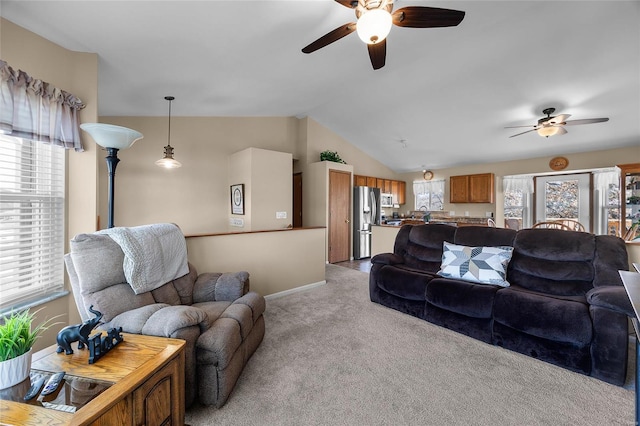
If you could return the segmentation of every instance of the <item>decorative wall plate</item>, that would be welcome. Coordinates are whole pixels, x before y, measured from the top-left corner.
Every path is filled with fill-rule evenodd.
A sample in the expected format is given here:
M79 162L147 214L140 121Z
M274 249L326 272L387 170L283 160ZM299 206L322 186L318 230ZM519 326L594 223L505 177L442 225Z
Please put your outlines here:
M549 163L549 167L553 170L557 171L565 169L568 166L569 162L567 158L563 157L555 157L551 159Z

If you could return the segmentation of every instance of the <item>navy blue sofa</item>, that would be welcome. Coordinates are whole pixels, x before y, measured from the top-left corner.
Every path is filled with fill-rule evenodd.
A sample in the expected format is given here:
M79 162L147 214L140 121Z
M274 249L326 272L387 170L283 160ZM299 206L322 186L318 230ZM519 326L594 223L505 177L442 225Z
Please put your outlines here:
M475 226L456 227L440 224L404 225L397 234L393 253L379 254L373 257L369 284L372 301L489 343L513 350L616 385L624 385L627 367L628 315L632 310L617 270L629 269L624 240L611 236L598 236L590 233L547 229L516 230ZM463 246L512 246L514 250L507 269L507 279L511 285L506 287L441 277L436 274L440 268L444 241Z

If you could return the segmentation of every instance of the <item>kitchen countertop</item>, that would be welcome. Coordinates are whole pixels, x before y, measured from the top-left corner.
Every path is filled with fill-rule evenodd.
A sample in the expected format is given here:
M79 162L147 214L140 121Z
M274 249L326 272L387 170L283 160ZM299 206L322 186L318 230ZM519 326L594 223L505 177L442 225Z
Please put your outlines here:
M443 216L441 217L432 217L429 223L450 223L455 222L456 224L473 225L487 226L487 218L478 217L460 216ZM422 219L401 218L397 219L389 219L395 221L400 220L400 225L390 225L384 224L379 226L398 227L407 224L418 225L426 223Z

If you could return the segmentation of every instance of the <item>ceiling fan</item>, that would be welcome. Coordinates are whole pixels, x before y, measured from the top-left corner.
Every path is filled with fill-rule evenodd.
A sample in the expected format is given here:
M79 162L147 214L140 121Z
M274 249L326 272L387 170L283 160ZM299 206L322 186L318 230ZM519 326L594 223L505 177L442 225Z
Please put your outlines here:
M510 136L510 138L534 131L536 131L540 136L547 137L557 135L562 135L567 133L563 126L572 125L579 125L603 122L609 121L609 118L591 118L593 119L566 120L572 115L568 114L561 114L557 116L551 116L554 112L556 108L547 108L542 111L548 117L539 118L537 125L519 126L508 126L504 128L519 128L528 127L532 129Z
M370 59L374 70L381 68L385 65L386 55L386 38L393 24L400 27L421 28L430 28L456 26L461 22L465 15L463 11L428 7L410 6L399 9L392 13L394 0L334 0L342 5L355 10L357 22L348 23L326 34L302 49L304 53L311 53L336 41L356 31L363 42L367 43Z

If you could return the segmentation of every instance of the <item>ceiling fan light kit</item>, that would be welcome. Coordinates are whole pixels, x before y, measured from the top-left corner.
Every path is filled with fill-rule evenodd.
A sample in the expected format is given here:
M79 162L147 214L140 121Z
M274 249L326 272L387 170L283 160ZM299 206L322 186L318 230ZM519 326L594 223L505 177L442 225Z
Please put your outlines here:
M342 5L355 10L357 22L348 23L331 31L303 48L302 52L308 54L320 49L356 31L363 42L366 43L371 63L374 70L381 68L385 65L386 55L386 40L392 25L410 28L431 28L457 26L464 18L466 12L454 10L428 7L412 6L405 7L392 12L394 0L334 0Z
M369 44L375 44L384 40L390 32L392 24L392 17L386 10L380 9L375 9L362 14L357 22L356 26L358 35L363 42Z

